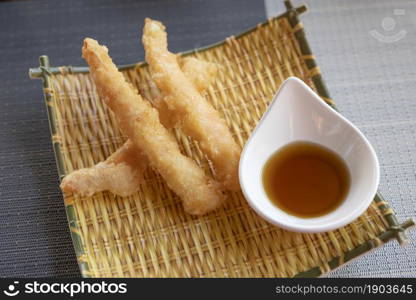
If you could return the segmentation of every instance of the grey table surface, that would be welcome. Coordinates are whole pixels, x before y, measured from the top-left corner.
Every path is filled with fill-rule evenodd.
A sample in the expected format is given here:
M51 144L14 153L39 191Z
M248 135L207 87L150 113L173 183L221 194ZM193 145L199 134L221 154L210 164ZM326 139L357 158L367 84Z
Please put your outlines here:
M88 34L108 45L116 62L122 64L142 60L143 52L138 41L138 32L146 15L160 19L169 27L171 47L176 52L212 43L248 28L284 10L281 0L256 1L252 0L166 0L118 1L114 0L72 1L33 1L0 2L0 101L0 277L80 276L68 230L63 202L58 186L58 180L39 81L30 81L27 76L28 68L38 65L37 56L48 53L53 65L85 65L80 56L81 39ZM416 191L416 101L413 90L416 80L416 67L413 55L416 44L415 34L416 2L409 0L397 1L321 0L297 0L296 4L308 3L310 11L302 17L310 44L320 66L330 92L341 112L361 128L374 145L380 158L382 174L380 189L396 211L400 220L416 216L416 207L412 199ZM329 274L328 277L416 277L416 230L409 232L410 243L402 248L394 241Z

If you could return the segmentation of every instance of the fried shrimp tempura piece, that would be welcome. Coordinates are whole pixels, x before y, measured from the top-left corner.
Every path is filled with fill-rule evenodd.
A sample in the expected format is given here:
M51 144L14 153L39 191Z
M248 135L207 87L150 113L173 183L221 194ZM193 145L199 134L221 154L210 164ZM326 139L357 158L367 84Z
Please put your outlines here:
M178 57L179 63L182 70L185 75L192 83L199 92L204 92L208 87L215 79L217 75L218 69L217 64L201 60L191 57L186 57L182 58ZM178 115L175 115L172 110L168 106L164 96L154 100L153 104L158 110L160 119L163 125L168 128L171 128L181 121Z
M98 192L105 191L109 191L116 195L127 196L137 192L143 180L142 174L148 166L148 159L143 155L138 155L141 151L135 147L131 141L127 139L126 143L105 160L92 167L77 170L65 176L61 184L61 188L64 192L77 194L83 196L90 196ZM189 57L185 57L180 59L181 68L186 75L200 92L204 92L213 81L217 74L217 66L216 64ZM171 112L162 98L156 100L155 106L159 111L160 118L165 127L172 127L174 122L172 119Z
M197 89L181 70L177 61L176 56L168 51L167 46L167 35L164 27L161 23L147 18L145 23L142 40L145 50L146 60L149 64L154 80L159 88L165 96L165 101L170 109L180 116L182 128L186 134L198 141L201 148L208 156L212 161L216 171L220 180L227 189L234 190L238 190L239 186L238 179L238 168L240 152L240 148L235 142L224 120L220 117L218 113L201 95Z
M179 64L181 69L184 74L192 83L199 92L202 93L212 84L216 77L218 72L218 68L217 64L192 57L185 57L181 58L178 58Z
M90 70L100 96L114 113L121 130L129 137L131 141L148 159L152 168L161 174L170 188L182 199L185 211L191 214L200 215L208 212L218 207L223 201L223 196L216 182L204 174L203 170L193 161L182 154L176 141L166 128L160 123L157 110L152 107L149 102L143 99L124 78L110 58L106 47L99 45L97 41L88 38L84 40L83 55L90 67Z
M148 164L147 159L129 139L127 142L103 162L99 163L93 167L80 169L69 174L63 179L60 187L64 192L73 193L84 196L90 196L98 192L104 191L108 191L121 196L127 196L139 190L139 185L143 180L143 171L147 168Z

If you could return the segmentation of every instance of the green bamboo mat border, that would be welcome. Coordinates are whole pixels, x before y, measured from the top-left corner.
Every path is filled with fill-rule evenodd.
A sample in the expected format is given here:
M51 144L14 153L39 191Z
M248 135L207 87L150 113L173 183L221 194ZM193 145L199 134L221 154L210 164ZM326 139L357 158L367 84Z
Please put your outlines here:
M347 251L341 256L336 257L323 266L318 266L304 272L299 273L294 277L318 277L385 243L392 239L396 239L401 244L405 244L408 240L405 234L405 230L415 225L414 221L410 219L402 223L399 223L393 210L378 191L374 199L389 226L387 231L383 232L379 236L364 243L351 250ZM272 20L283 18L287 18L291 26L295 36L299 44L302 55L306 65L313 74L312 79L319 95L332 107L336 109L334 104L325 85L318 66L313 55L306 38L303 26L298 17L301 14L307 11L307 7L303 5L294 8L290 0L285 0L286 12L244 32L235 36L236 39L250 33L260 26L265 26ZM36 68L29 69L29 78L39 78L43 80L43 85L44 99L46 104L49 122L50 132L52 137L56 136L54 105L51 104L55 101L55 96L51 88L50 77L53 74L60 74L89 73L89 67L75 67L71 66L51 67L47 56L44 55L39 58L40 66ZM85 251L82 245L82 241L77 224L78 219L73 205L67 205L66 210L68 221L77 258L82 277L89 277L89 267L85 260ZM52 140L60 181L65 175L59 142ZM205 51L225 43L225 40L208 46L184 52L181 55L185 56L193 53ZM145 66L145 62L137 63L119 66L120 70Z

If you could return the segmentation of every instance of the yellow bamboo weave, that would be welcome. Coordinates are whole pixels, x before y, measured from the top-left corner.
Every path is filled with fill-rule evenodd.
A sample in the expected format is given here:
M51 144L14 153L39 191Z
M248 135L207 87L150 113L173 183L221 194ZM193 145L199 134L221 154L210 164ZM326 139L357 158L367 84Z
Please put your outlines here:
M329 269L328 263L333 257L342 256L346 252L369 240L373 240L388 227L379 208L373 203L365 214L353 223L336 231L319 234L305 234L293 233L274 227L257 216L240 193L229 193L226 205L214 212L202 217L194 217L184 213L180 201L168 188L158 175L149 170L145 175L146 181L140 188L140 192L128 197L118 197L108 193L99 193L91 197L82 198L64 194L66 206L72 205L78 222L72 229L79 237L83 253L78 255L79 261L89 267L82 270L84 276L101 277L288 277L318 266L323 272ZM290 76L297 76L315 89L311 77L315 73L307 68L292 30L286 18L274 20L239 38L229 38L226 43L191 55L205 60L219 63L222 67L218 79L206 92L206 97L226 120L237 142L243 145L283 80ZM57 131L54 141L59 141L64 168L67 173L80 168L91 166L103 160L123 144L126 138L118 130L114 117L99 98L89 74L73 74L64 72L50 76L54 96L55 116L54 120ZM158 93L151 81L148 68L144 66L124 70L124 74L149 101ZM196 144L179 130L174 131L184 153L210 172L209 163Z

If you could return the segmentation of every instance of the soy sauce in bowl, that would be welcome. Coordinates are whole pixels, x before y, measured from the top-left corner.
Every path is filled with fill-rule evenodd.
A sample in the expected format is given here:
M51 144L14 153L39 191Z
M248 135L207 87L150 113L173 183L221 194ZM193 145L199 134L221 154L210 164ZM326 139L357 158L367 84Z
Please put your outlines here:
M350 185L350 174L347 165L340 156L331 150L318 144L304 141L297 141L286 145L273 154L264 165L262 178L264 190L273 204L287 213L298 217L309 218L322 216L329 213L337 208L345 199L348 193Z

